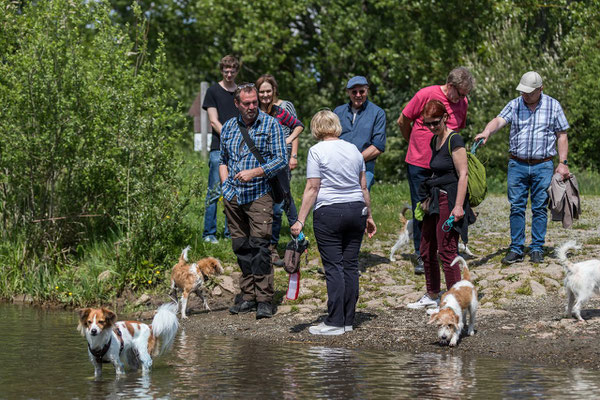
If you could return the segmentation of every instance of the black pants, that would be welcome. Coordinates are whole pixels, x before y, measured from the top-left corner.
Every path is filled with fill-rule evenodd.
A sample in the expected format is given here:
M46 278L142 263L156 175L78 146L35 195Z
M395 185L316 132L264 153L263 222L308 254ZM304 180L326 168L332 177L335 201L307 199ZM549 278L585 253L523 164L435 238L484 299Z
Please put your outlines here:
M362 201L323 206L314 211L313 220L313 227L315 236L325 272L328 297L328 316L325 320L326 325L339 327L353 325L356 305L358 299L359 289L358 257L366 224L366 213L362 216L365 205Z

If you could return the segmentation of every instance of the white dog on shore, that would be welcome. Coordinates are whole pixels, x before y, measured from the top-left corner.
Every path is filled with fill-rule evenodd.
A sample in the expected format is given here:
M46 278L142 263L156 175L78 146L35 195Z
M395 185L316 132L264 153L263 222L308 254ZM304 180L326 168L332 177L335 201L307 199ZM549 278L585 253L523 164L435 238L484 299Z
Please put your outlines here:
M471 336L475 334L475 328L476 315L478 304L477 292L471 280L470 273L465 260L458 255L453 261L451 265L460 262L463 275L463 280L456 283L443 295L441 299L439 312L433 314L427 324L435 323L439 326L438 335L439 344L448 344L452 347L457 344L466 320L466 314L469 313L468 335Z
M574 241L568 241L561 246L557 251L557 256L564 268L566 275L564 281L567 297L566 316L569 318L574 315L580 321L584 321L581 315L581 307L591 296L595 292L600 294L600 260L594 259L580 262L574 264L567 259L567 254L569 250L582 248Z

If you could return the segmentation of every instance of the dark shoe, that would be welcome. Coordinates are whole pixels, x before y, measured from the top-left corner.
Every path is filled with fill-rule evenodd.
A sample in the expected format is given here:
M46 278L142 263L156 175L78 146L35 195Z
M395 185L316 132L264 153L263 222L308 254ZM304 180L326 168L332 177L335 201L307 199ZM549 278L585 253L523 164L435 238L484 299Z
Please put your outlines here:
M274 244L269 245L269 246L271 254L271 263L276 266L281 267L284 265L284 261L280 259L277 249L277 245L275 244Z
M269 318L273 316L271 303L265 302L259 302L258 304L258 308L256 314L256 319Z
M522 254L519 254L511 250L507 254L501 261L501 263L506 265L511 264L518 262L523 261L524 257Z
M417 258L416 264L414 268L414 271L415 275L420 275L424 274L424 264L420 255Z
M246 313L257 310L257 303L254 301L242 301L241 303L235 304L229 308L229 312L232 314L241 314Z
M530 261L533 263L540 263L544 261L543 251L536 250L531 252L530 253Z

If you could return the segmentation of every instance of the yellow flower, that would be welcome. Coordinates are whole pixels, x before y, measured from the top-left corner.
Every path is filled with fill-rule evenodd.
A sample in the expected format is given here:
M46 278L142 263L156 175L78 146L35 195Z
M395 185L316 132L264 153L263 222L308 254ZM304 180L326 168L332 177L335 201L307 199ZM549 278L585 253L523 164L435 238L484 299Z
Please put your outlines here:
M59 286L55 286L55 290L58 290L59 288Z
M69 292L68 295L71 296L72 296L72 292Z
M160 274L160 271L156 271L156 274Z
M168 219L170 219L170 216L168 215L165 217Z
M152 280L148 280L148 284L151 284L152 282Z

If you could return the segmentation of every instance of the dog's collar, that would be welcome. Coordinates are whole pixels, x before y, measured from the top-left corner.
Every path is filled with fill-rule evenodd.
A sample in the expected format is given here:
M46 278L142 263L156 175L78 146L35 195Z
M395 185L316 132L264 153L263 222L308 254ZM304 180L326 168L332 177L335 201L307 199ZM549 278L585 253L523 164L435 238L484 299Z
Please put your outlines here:
M100 364L103 363L107 363L110 361L103 361L103 357L108 351L112 342L112 334L109 340L102 349L98 350L93 350L88 342L88 348L90 352L95 358L96 362ZM114 331L118 336L120 343L120 347L119 354L120 356L124 348L124 344L121 332L119 328L115 328Z

